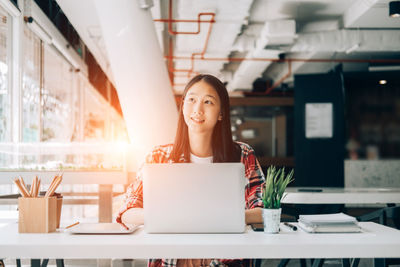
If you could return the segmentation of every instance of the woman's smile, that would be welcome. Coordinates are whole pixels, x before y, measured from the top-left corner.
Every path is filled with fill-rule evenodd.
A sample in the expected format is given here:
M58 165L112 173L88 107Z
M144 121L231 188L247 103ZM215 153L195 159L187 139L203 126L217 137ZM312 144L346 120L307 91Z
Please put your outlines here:
M191 117L191 120L198 124L203 124L201 123L205 122L205 120L197 117Z

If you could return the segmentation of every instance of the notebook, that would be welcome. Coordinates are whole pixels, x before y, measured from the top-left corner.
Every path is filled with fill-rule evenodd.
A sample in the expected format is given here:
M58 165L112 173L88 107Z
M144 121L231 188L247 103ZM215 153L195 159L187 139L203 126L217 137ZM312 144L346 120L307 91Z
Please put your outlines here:
M244 191L246 181L243 163L209 163L205 164L185 163L177 164L146 164L143 169L143 192L144 214L144 228L147 233L242 233L245 229L245 195Z
M358 225L357 219L351 216L342 213L337 213L333 214L329 214L309 215L300 215L298 220L300 228L307 232L316 233L342 233L357 232L361 232L361 228Z

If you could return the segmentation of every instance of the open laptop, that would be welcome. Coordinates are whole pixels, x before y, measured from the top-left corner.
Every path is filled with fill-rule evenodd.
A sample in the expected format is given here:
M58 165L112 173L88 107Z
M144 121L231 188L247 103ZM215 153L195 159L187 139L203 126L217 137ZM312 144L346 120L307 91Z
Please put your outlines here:
M143 169L143 188L144 218L145 232L150 233L242 233L245 229L245 172L243 163L211 163L205 164L183 163L175 164L146 164Z

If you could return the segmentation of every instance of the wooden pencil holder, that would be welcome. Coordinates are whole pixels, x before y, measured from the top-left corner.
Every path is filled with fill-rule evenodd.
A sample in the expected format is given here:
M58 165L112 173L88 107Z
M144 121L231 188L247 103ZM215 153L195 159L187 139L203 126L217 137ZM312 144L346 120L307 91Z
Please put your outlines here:
M57 208L57 197L37 197L35 198L23 197L18 198L19 218L19 225L18 229L19 233L47 233L56 231L58 215Z
M59 228L60 226L61 213L62 209L63 196L62 195L58 195L56 196L57 200L57 209L56 228Z

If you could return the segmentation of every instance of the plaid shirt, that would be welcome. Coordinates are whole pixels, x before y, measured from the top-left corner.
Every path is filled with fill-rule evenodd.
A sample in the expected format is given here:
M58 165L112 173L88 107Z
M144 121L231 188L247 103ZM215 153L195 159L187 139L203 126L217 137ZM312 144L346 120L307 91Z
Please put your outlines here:
M258 207L263 207L263 203L261 199L262 193L262 186L265 181L265 178L259 163L256 158L254 150L247 144L241 142L237 142L241 148L241 161L245 166L245 176L247 179L245 190L246 209L252 209ZM127 210L131 208L143 208L142 168L140 168L137 174L136 181L127 188L127 192L125 194L124 203L120 210L116 219L118 223L121 222L121 215ZM167 145L159 146L155 147L151 153L146 158L146 163L174 163L170 158L173 146L171 143ZM237 260L219 260L213 259L209 266L242 266L246 265L247 261ZM153 267L176 266L178 260L174 259L150 259L148 266ZM186 162L182 154L178 162Z

